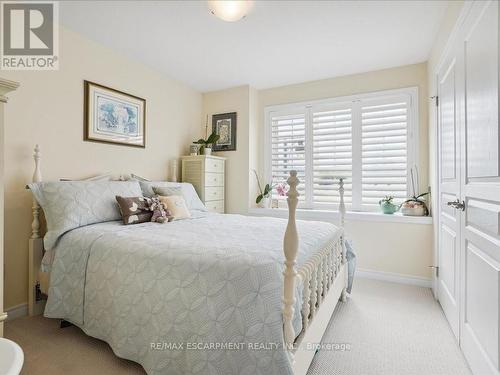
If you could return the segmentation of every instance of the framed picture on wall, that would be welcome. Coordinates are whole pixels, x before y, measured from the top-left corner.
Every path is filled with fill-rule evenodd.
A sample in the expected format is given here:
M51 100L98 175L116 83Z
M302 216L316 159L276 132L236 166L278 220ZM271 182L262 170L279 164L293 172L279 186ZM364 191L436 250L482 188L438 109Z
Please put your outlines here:
M146 104L146 100L99 84L88 81L84 81L84 141L100 142L145 148L145 137L146 125L145 120Z
M212 116L212 131L219 135L220 137L218 141L212 147L213 151L236 151L236 136L237 114L235 111L230 113L218 114Z

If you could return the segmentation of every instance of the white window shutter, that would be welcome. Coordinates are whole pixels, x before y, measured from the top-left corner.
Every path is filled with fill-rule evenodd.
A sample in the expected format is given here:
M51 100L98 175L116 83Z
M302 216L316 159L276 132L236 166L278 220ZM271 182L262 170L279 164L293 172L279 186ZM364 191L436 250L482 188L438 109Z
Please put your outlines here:
M337 207L339 203L338 182L339 177L345 177L345 203L350 206L352 198L352 111L350 106L331 106L329 107L312 107L312 138L313 144L312 151L313 183L313 206L326 206L331 205Z
M305 167L306 115L304 109L293 113L283 113L275 112L270 113L271 133L271 176L273 184L284 183L289 176L290 170L296 170L300 183L298 188L300 201L305 199ZM275 190L273 191L273 198L277 198Z
M301 182L299 186L300 198L300 207L304 208L337 210L339 202L338 177L345 178L345 202L348 209L368 211L379 210L378 201L387 195L392 195L397 203L401 203L408 195L408 173L417 156L417 139L418 131L414 129L418 123L418 92L416 88L408 88L319 101L275 106L266 109L266 121L268 132L266 152L267 179L275 184L285 182L291 170L296 169ZM277 197L275 190L272 197Z
M386 195L390 195L400 202L407 196L408 153L409 113L409 101L404 95L403 97L363 100L361 106L362 178L362 205L364 209L376 208L380 199Z

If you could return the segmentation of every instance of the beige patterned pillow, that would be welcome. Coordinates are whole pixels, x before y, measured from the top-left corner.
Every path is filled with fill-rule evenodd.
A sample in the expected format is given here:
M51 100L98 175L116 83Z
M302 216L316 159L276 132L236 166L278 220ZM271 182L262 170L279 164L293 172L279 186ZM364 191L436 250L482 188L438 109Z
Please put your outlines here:
M179 195L173 195L169 196L158 196L160 201L170 213L174 219L179 219L190 218L191 215L186 205L186 203L183 197Z
M132 224L136 224L151 221L152 213L149 209L147 201L144 197L128 197L116 196L116 199L120 208L120 211L122 215L123 222L125 225Z

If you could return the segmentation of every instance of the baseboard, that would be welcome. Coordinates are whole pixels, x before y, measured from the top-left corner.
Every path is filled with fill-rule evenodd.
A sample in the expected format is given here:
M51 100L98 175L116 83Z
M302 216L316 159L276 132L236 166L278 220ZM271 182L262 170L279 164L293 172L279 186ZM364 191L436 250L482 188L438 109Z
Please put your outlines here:
M432 280L427 278L409 275L394 273L361 269L356 269L355 276L362 278L378 280L391 282L412 285L429 288L432 288Z
M29 304L26 303L15 306L14 306L6 310L7 314L8 314L7 319L7 321L11 321L18 318L23 317L28 315L28 305Z

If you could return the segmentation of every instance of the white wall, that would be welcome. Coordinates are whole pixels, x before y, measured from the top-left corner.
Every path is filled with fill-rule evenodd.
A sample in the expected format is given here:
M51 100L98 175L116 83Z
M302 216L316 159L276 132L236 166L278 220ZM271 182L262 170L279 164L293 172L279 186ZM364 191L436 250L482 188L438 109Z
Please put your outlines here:
M256 147L256 119L255 115L256 101L256 90L247 85L228 89L205 93L203 95L203 105L202 116L204 125L208 114L209 126L208 135L212 130L212 115L217 114L231 112L237 112L237 130L236 151L216 152L214 155L226 157L226 179L225 200L227 213L233 213L246 214L248 209L249 200L251 200L250 190L253 189L253 175L250 175L250 168L257 166L254 157L250 158L251 148ZM205 128L203 124L203 133Z
M65 28L60 27L60 71L49 71L1 72L2 77L20 82L21 87L11 95L6 111L5 154L5 309L27 302L28 240L31 222L31 194L23 188L31 179L33 168L32 154L35 143L39 143L42 151L42 172L45 180L54 180L60 178L79 178L106 172L139 174L152 179L166 179L170 160L185 154L190 143L201 136L200 126L202 95L188 86L163 76L149 68L126 58ZM83 81L90 80L147 99L147 125L145 149L88 142L83 142Z

